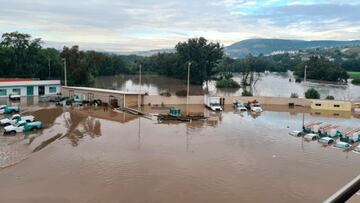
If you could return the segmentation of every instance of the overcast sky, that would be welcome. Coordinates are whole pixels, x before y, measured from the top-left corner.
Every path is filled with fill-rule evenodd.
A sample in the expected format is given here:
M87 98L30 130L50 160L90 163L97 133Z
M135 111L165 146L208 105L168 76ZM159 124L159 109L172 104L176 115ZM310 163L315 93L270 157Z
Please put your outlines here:
M212 41L218 41L226 45L249 38L279 38L312 40L317 39L332 39L343 40L360 39L360 0L228 0L75 0L0 0L0 33L16 31L28 33L35 37L40 37L46 42L46 46L55 46L59 48L65 45L79 44L81 48L121 52L146 50L164 48L172 48L178 41L182 41L192 37L198 37L203 36Z

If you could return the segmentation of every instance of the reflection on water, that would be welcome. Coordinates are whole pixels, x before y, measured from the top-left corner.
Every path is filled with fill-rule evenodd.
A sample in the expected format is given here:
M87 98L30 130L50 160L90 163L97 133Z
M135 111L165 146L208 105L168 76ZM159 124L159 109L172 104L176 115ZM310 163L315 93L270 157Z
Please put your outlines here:
M35 202L65 198L63 202L111 202L115 200L121 202L280 202L321 202L349 180L358 174L360 155L350 152L345 152L329 147L324 147L316 142L305 142L300 138L296 138L288 135L290 130L301 129L303 111L307 122L317 120L343 126L358 125L359 120L347 117L332 117L312 115L309 110L300 108L290 109L283 107L264 106L265 111L255 117L245 112L241 114L233 110L231 106L226 106L223 113L213 113L199 105L188 106L188 112L207 115L210 119L203 122L160 124L157 121L109 111L105 112L101 109L66 109L58 114L52 125L40 132L35 139L16 142L13 149L0 148L3 155L9 157L12 149L24 154L31 153L31 158L0 172L0 202L7 202L15 199L20 201L38 197ZM143 110L155 113L166 111L147 107ZM184 111L186 106L180 106Z
M63 116L65 121L65 125L67 129L67 130L66 134L62 137L65 137L69 139L74 147L78 145L80 140L84 138L85 136L89 136L92 138L100 137L101 135L101 125L100 121L92 117L88 117L76 112L71 110L71 111L64 113Z
M252 89L255 96L271 96L290 97L291 93L296 93L302 98L305 91L310 88L314 88L318 90L324 99L327 95L331 95L340 100L356 99L360 99L360 86L353 85L350 83L347 85L342 85L330 83L316 82L312 82L308 81L305 85L302 83L296 83L293 75L290 73L262 73L260 79ZM157 95L163 91L169 91L173 96L177 90L186 90L186 81L154 75L144 75L142 81L141 90L147 92L151 95ZM103 88L110 88L127 91L139 91L140 87L138 77L137 75L120 75L116 76L96 77L96 86ZM219 89L215 88L216 82L212 80L209 84L208 90L213 94L221 96L241 96L243 89ZM191 85L190 90L192 95L199 95L203 94L203 89L205 89L205 84L203 87L195 85ZM241 78L235 75L234 80L241 82Z

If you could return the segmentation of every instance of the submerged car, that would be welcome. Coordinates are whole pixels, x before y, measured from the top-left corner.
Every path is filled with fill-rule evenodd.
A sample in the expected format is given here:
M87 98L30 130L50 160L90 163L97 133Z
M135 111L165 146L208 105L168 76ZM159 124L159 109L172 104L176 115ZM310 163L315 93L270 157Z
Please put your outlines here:
M291 132L290 131L289 135L297 137L299 137L303 136L303 132L301 131L295 130Z
M359 144L356 148L355 147L353 151L359 153L360 153L360 146Z
M0 125L4 126L13 125L19 122L20 121L33 122L34 120L34 116L22 116L18 114L15 114L11 116L12 117L1 119L0 121Z
M349 149L351 146L352 145L346 142L338 141L334 146L334 147L342 149Z
M21 96L18 94L10 94L9 97L10 100L20 100Z
M34 130L37 130L42 128L42 123L39 121L31 122L29 123L25 121L20 121L14 125L10 125L5 127L4 130L4 134L15 134L21 132L26 132Z
M244 104L238 101L235 101L233 104L233 106L236 110L241 111L247 111L247 109Z
M319 135L314 133L308 133L310 134L306 134L304 137L305 140L310 141L314 141L318 139L319 137Z
M20 108L16 106L11 106L1 105L0 108L0 114L5 114L18 113L20 110Z
M329 145L333 144L335 141L333 138L327 137L323 137L321 138L317 141L320 141L318 142L324 144Z

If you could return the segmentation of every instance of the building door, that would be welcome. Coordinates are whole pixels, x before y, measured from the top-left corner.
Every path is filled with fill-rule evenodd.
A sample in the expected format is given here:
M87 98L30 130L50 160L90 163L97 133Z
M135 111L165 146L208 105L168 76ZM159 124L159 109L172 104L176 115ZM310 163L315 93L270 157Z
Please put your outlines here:
M45 93L45 87L43 86L39 86L38 89L38 94L40 95L44 95Z
M33 96L34 92L34 87L32 86L27 86L27 96Z

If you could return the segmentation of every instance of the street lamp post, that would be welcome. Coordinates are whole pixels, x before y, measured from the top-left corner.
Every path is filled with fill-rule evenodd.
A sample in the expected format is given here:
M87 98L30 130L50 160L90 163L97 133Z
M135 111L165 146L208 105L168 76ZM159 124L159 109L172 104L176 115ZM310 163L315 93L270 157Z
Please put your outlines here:
M304 91L303 89L304 93L304 98L306 98L305 95L305 90L306 86L305 88L307 73L307 65L305 65L304 70L304 82L303 87L304 85ZM305 113L303 113L303 119L302 126L304 129L305 125ZM304 107L305 109L305 105L304 103Z
M141 74L142 65L140 63L139 68L139 90L138 103L138 107L142 106L141 105L141 87L142 83L141 85L142 81Z
M50 72L51 67L50 62L50 58L48 58L48 67L49 71L48 69L49 75L49 80L51 76L51 70Z
M66 58L63 58L64 66L64 81L65 79L64 83L65 81L65 86L67 86L67 71L66 62Z
M190 85L190 74L191 62L188 63L188 68L187 83L187 100L186 105L188 106L189 95Z

